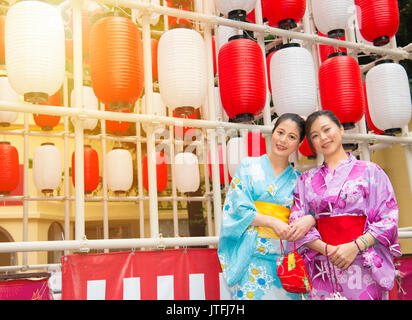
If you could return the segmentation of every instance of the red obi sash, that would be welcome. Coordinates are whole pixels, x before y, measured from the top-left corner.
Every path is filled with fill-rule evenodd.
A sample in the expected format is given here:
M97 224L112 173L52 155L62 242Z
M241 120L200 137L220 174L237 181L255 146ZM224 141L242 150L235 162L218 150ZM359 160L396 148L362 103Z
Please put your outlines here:
M350 242L363 234L366 220L366 216L362 216L342 215L343 216L322 217L317 220L317 229L319 232L323 241L326 243L334 246Z

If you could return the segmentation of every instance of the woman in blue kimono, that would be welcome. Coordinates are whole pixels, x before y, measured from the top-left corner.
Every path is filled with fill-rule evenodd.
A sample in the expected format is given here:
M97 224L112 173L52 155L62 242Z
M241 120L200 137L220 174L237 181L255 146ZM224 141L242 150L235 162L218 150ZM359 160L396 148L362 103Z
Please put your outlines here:
M284 247L289 236L298 234L303 236L312 225L312 221L307 216L297 220L289 226L289 216L292 205L294 188L300 173L294 170L288 160L290 155L297 150L304 137L304 121L299 115L287 113L278 118L272 132L270 153L257 157L249 157L242 160L232 180L224 202L218 250L218 254L224 277L230 289L233 299L300 299L301 295L288 292L284 290L276 271L276 260L280 255L280 241L284 241Z

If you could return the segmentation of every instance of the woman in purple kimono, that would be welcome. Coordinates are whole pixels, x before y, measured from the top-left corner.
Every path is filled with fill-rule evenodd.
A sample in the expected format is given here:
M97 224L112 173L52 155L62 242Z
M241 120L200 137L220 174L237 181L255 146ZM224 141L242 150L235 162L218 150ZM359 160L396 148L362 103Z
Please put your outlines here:
M309 295L309 299L321 299L340 298L357 300L376 299L388 299L388 292L393 287L395 275L393 258L401 255L398 239L398 207L393 188L388 177L382 169L375 163L357 160L353 155L344 151L342 144L343 127L332 112L324 110L311 114L306 121L306 133L310 146L325 157L323 164L302 174L298 180L294 195L294 205L291 211L290 223L306 215L313 215L313 225L302 238L302 233L293 235L289 239L288 248L293 249L293 241L296 241L296 247L303 257L312 283L313 288Z

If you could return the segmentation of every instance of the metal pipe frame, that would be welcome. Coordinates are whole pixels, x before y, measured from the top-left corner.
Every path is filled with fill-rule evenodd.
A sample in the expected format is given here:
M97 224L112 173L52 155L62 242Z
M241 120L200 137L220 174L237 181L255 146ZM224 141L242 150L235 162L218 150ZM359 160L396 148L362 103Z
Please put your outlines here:
M392 40L390 48L381 48L354 42L353 29L348 25L348 40L344 41L313 35L314 25L310 5L303 20L303 26L290 31L263 25L260 0L256 3L256 24L230 20L214 15L210 0L204 0L203 12L192 12L154 5L147 0L140 1L126 0L105 0L101 3L141 10L143 14L142 27L146 101L148 108L148 114L111 112L105 111L101 104L99 111L83 108L82 97L83 66L82 61L81 6L84 0L71 0L73 11L73 32L74 70L73 74L75 97L72 107L68 108L67 73L63 88L64 92L64 107L41 106L42 114L64 116L64 133L47 133L30 131L28 125L28 113L39 113L39 107L28 103L18 103L12 104L0 101L0 110L25 112L24 130L0 130L1 134L22 135L24 139L25 188L23 196L0 197L1 201L14 200L24 201L23 242L0 243L0 252L19 252L64 250L66 255L69 251L87 252L91 249L158 248L202 245L217 246L220 227L221 197L228 187L227 176L225 180L225 188L221 189L219 182L219 171L217 148L219 142L223 142L233 131L243 133L250 131L260 131L269 140L272 128L270 121L273 111L267 100L263 113L257 117L264 118L264 125L240 124L221 121L221 116L217 117L215 106L213 64L211 41L212 28L223 25L255 32L263 52L265 52L263 37L270 34L278 37L303 40L306 47L317 57L317 43L348 48L353 57L357 52L374 53L397 60L412 59L411 44L402 48L396 48L396 41ZM152 12L164 14L166 32L168 29L167 16L174 16L199 22L196 28L205 38L208 68L207 112L209 120L182 119L170 117L154 116L152 110L152 94L154 86L151 73L150 30L149 15ZM195 127L201 129L202 134L200 139L189 143L203 148L203 153L211 152L213 182L210 186L207 162L204 163L206 193L202 196L195 197L177 196L172 172L172 196L162 197L157 196L156 183L156 173L154 161L149 161L149 196L143 196L141 160L142 162L141 144L146 142L149 155L155 155L155 143L160 141L154 137L153 126L160 124L168 125L172 133L174 126ZM125 197L108 196L106 185L103 189L103 196L84 196L83 184L83 142L85 138L101 141L103 156L105 153L107 140L125 141L137 143L138 196ZM64 139L65 161L64 196L41 197L28 195L27 169L29 136L44 136ZM28 201L65 201L65 238L70 240L70 216L69 207L70 201L75 201L75 221L76 231L74 240L50 241L27 241ZM139 202L140 239L108 239L108 202ZM206 201L208 237L178 237L177 201ZM412 138L407 128L403 128L402 136L392 137L366 133L366 127L361 126L359 134L345 133L343 140L362 143L361 156L368 158L369 152L382 147L400 144L405 147L405 156L408 163L410 185L412 191L412 154L410 148ZM103 202L104 240L88 240L85 236L84 202ZM159 233L157 201L173 201L174 238L163 238ZM136 122L136 136L122 137L113 137L105 133L105 120ZM68 174L69 168L68 151L69 139L74 139L76 155L76 181L75 196L70 195ZM83 133L83 120L92 118L101 120L102 133L94 136ZM143 201L149 201L150 219L150 238L144 238L144 214ZM174 155L174 146L184 144L185 142L171 138L159 140L169 145ZM399 228L399 238L412 238L412 231L408 228ZM147 138L141 138L139 123L144 123L148 126ZM68 123L70 117L74 123L75 133L70 135ZM106 180L106 166L103 160L103 184ZM362 66L362 72L366 72L371 66ZM23 258L23 264L27 266L27 258ZM367 144L379 142L375 147ZM315 61L318 69L320 61ZM224 167L226 177L227 166Z

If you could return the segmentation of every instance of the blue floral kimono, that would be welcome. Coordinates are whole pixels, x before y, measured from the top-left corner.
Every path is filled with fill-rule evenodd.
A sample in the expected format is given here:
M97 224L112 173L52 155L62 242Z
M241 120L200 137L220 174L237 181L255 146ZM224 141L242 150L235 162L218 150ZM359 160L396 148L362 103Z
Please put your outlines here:
M284 291L276 272L276 261L280 254L280 240L276 238L268 238L260 235L260 227L250 226L257 212L256 206L257 202L281 205L290 209L292 205L294 188L300 175L290 164L277 178L274 174L273 169L266 153L260 157L253 157L245 158L239 165L235 175L232 180L224 203L220 236L218 250L218 254L224 277L230 289L233 299L253 299L257 300L266 299L301 299L300 295ZM283 242L285 248L286 242Z

